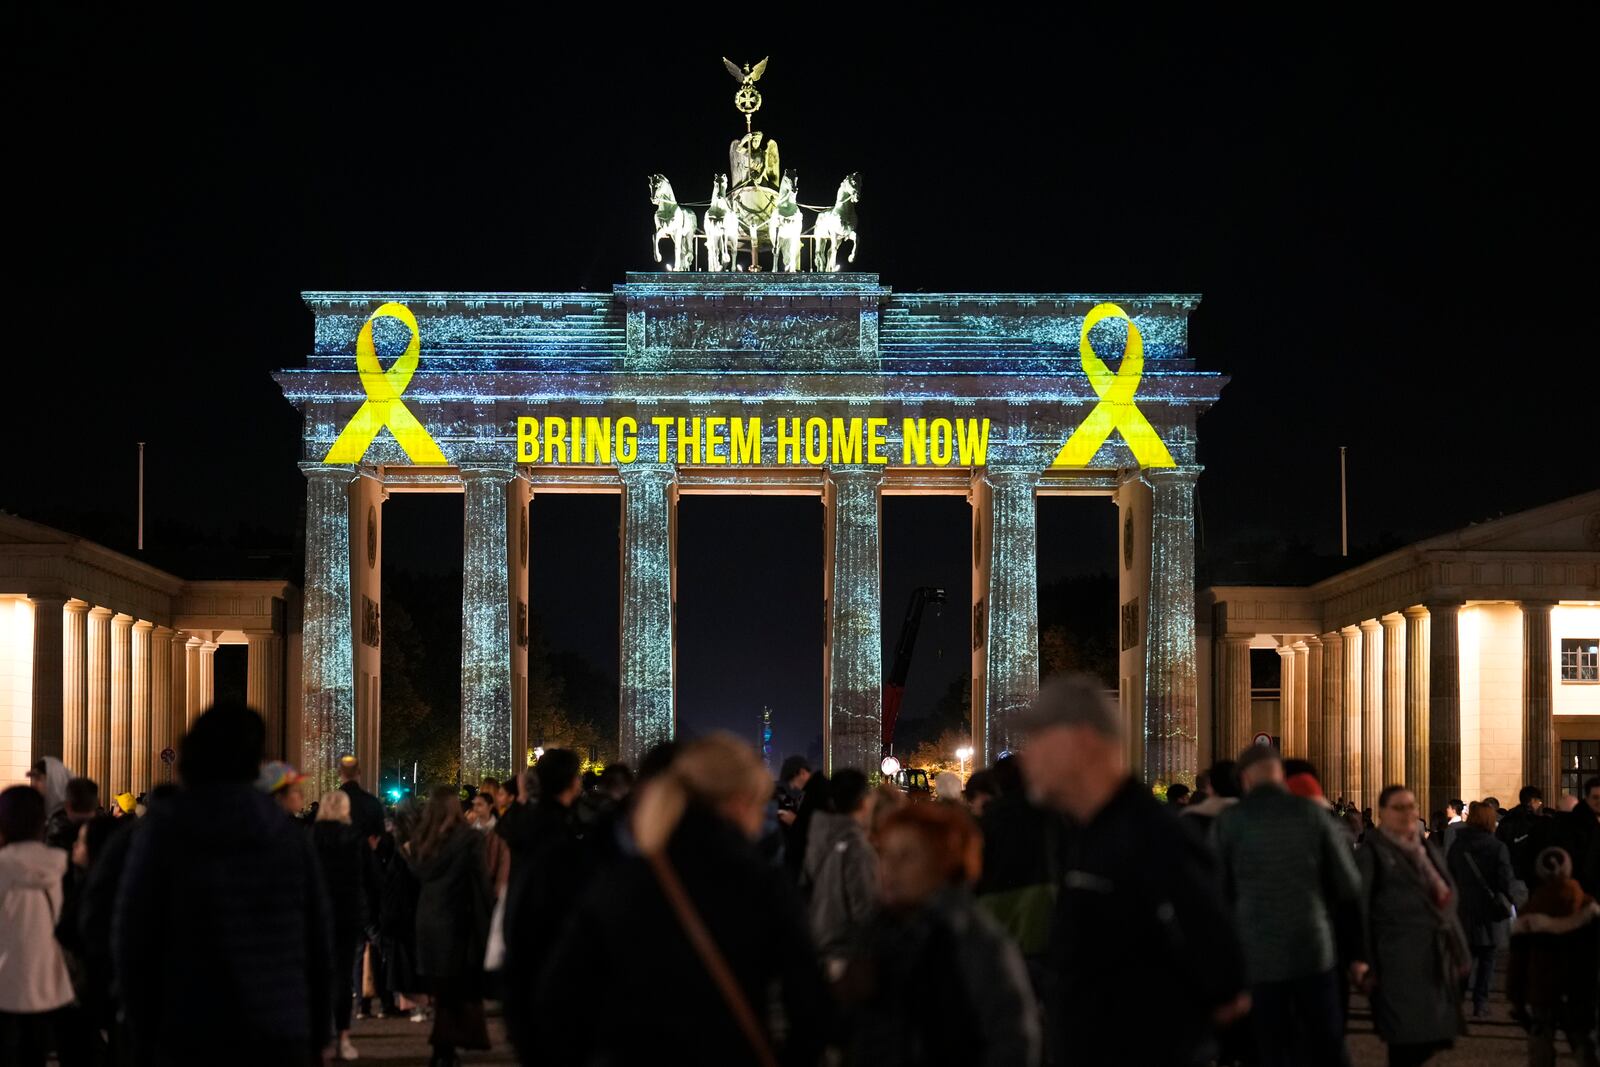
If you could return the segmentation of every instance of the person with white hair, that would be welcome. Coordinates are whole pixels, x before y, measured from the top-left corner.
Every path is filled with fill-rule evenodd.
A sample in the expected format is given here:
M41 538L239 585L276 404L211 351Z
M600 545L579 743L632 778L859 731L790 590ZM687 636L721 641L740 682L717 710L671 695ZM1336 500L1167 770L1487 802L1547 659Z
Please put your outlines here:
M356 955L362 945L367 918L366 896L368 851L365 841L351 822L351 798L343 790L332 790L321 797L312 833L326 885L333 920L334 982L331 1008L337 1031L337 1056L344 1060L354 1060L360 1055L349 1037L354 1003L354 979Z

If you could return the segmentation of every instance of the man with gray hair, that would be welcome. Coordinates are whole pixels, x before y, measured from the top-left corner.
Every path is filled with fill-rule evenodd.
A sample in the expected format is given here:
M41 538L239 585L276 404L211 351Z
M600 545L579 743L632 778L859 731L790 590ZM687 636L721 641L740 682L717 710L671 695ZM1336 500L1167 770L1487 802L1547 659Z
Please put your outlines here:
M1031 799L1063 816L1061 860L1049 961L1056 980L1047 1007L1056 1041L1086 1063L1146 1062L1188 1066L1206 1063L1214 1053L1214 1030L1249 1011L1240 950L1209 851L1130 771L1122 718L1098 679L1078 673L1049 680L1017 722L1026 740L1020 758ZM1143 994L1151 975L1185 975L1186 981L1164 988L1156 1008Z

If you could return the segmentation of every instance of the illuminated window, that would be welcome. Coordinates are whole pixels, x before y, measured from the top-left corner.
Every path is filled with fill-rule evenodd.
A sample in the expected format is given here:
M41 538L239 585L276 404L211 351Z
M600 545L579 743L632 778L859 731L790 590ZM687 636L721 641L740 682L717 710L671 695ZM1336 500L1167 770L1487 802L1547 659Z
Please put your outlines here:
M1583 782L1592 777L1600 776L1600 740L1562 740L1561 745L1561 791L1563 795L1581 796Z
M1561 681L1566 682L1600 682L1600 639L1592 638L1577 639L1563 639L1561 643Z

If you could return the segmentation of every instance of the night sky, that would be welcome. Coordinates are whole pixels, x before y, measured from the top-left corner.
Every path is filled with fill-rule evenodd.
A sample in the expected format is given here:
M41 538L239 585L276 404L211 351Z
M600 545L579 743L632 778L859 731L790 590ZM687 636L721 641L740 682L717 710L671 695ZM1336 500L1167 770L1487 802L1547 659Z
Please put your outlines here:
M1591 85L1581 35L1555 22L1299 25L1178 17L973 26L917 16L924 43L857 35L846 15L789 8L780 33L722 37L697 8L559 32L537 5L468 21L447 7L422 20L324 6L315 19L172 21L146 8L96 16L53 9L11 16L8 246L14 274L3 411L13 452L0 475L0 508L131 549L137 440L147 442L147 556L189 577L293 570L303 498L297 419L268 374L300 363L312 340L301 289L603 290L650 263L645 175L661 170L698 200L742 126L720 58L771 59L760 118L814 202L851 170L864 174L859 267L899 291L1202 292L1190 339L1200 365L1232 376L1221 402L1200 421L1202 577L1323 571L1338 550L1338 446L1348 445L1353 556L1594 487L1593 245ZM692 498L681 505L679 694L686 725L749 728L761 703L778 708L781 748L799 751L817 730L821 669L822 509L815 499ZM954 605L927 625L906 706L915 715L967 667L968 528L961 500L891 498L884 510L886 643L892 643L912 587L945 585ZM536 500L533 598L551 644L615 671L616 498ZM1109 502L1048 502L1041 507L1040 580L1110 570L1115 536ZM386 565L421 572L457 565L439 546L459 544L460 498L399 499L386 506Z

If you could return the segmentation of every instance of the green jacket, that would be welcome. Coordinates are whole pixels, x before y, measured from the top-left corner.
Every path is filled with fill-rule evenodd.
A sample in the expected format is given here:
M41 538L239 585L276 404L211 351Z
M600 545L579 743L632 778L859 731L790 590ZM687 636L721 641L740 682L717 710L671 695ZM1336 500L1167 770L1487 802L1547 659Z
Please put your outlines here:
M1335 915L1359 899L1360 878L1349 846L1325 811L1309 800L1292 795L1280 786L1261 785L1216 818L1212 831L1245 957L1247 978L1252 985L1315 975L1333 968L1337 961Z

